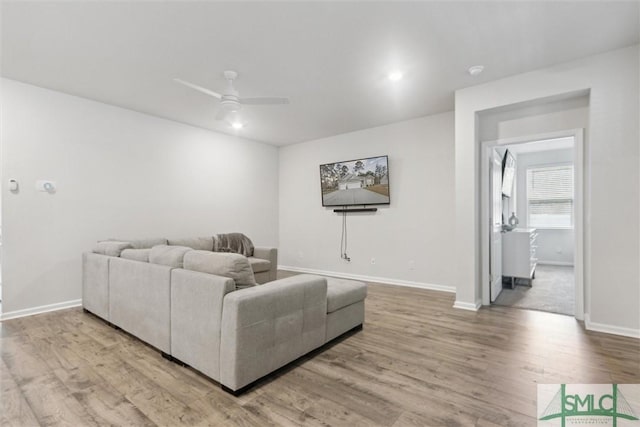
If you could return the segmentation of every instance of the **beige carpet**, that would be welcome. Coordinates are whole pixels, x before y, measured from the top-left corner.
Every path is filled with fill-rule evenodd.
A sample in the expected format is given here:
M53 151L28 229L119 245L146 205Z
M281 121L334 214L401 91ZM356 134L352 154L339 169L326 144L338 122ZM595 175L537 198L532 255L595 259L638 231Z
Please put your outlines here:
M574 316L575 295L573 267L544 265L537 265L536 274L531 287L523 285L529 281L517 281L514 289L503 289L494 304L508 306L538 310Z

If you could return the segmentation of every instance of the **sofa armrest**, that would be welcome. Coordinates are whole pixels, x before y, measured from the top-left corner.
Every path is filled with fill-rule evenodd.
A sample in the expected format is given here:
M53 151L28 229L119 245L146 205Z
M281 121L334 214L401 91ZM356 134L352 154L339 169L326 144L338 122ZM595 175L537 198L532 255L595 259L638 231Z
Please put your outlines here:
M235 284L233 279L206 273L181 269L174 269L171 273L171 355L181 361L202 372L213 379L219 382L220 364L220 333L223 299L226 294L235 290Z
M324 344L326 325L327 284L324 277L310 275L299 275L230 293L225 296L223 306L221 337L220 368L220 383L232 390L236 391L260 378Z
M278 263L277 248L263 247L255 247L253 257L263 259L270 261L271 264L269 272L269 281L275 281L277 278L277 269Z

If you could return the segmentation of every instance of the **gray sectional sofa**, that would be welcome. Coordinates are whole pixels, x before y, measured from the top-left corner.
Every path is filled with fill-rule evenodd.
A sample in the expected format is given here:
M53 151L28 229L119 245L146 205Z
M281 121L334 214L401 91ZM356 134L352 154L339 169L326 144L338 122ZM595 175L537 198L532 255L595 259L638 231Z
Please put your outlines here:
M364 324L365 283L307 275L302 275L276 280L277 252L276 248L254 248L252 257L212 252L207 238L173 240L153 239L110 243L107 250L83 254L83 308L159 349L165 357L188 365L220 383L225 390L237 394L259 379L341 335ZM224 276L211 273L216 265L240 265L241 273ZM254 276L259 285L239 288L247 273Z

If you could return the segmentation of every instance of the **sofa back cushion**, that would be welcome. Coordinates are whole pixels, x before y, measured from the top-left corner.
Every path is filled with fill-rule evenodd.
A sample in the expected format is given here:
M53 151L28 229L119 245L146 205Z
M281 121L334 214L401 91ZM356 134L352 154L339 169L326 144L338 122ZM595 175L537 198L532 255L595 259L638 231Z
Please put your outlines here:
M214 242L213 241L213 237L192 237L194 238L189 238L169 239L168 244L174 246L183 246L188 247L195 250L199 250L212 251Z
M155 246L160 245L167 245L167 238L146 238L144 239L130 240L131 243L134 249L150 249Z
M96 245L93 250L94 253L99 254L116 257L119 257L122 251L133 247L130 242L122 241L99 241Z
M149 255L149 263L165 265L176 268L183 268L183 259L186 253L192 251L190 247L176 246L158 245L151 248Z
M222 253L194 250L185 254L184 259L184 269L206 273L232 278L235 281L236 289L240 289L257 285L254 274L247 258L241 255L233 253Z
M155 238L133 239L120 239L114 238L116 239L108 239L109 241L113 241L128 242L131 244L133 249L149 249L157 245L167 245L167 238Z
M246 257L250 257L254 255L254 246L251 240L245 235L241 233L227 233L225 234L218 234L213 237L213 251L218 252L224 252L235 253L243 255Z
M149 256L151 249L147 248L148 249L126 249L121 252L120 256L121 258L144 262L149 262Z

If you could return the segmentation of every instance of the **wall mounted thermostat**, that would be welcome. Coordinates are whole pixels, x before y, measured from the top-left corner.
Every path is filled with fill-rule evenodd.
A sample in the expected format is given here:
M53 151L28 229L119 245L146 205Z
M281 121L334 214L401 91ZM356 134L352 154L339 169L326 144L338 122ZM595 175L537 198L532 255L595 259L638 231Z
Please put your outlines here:
M15 179L11 179L10 181L9 179L9 186L8 184L9 191L13 192L17 192L19 188L18 183Z
M54 193L56 188L55 183L55 182L47 180L37 180L36 183L35 187L37 191L43 192Z

